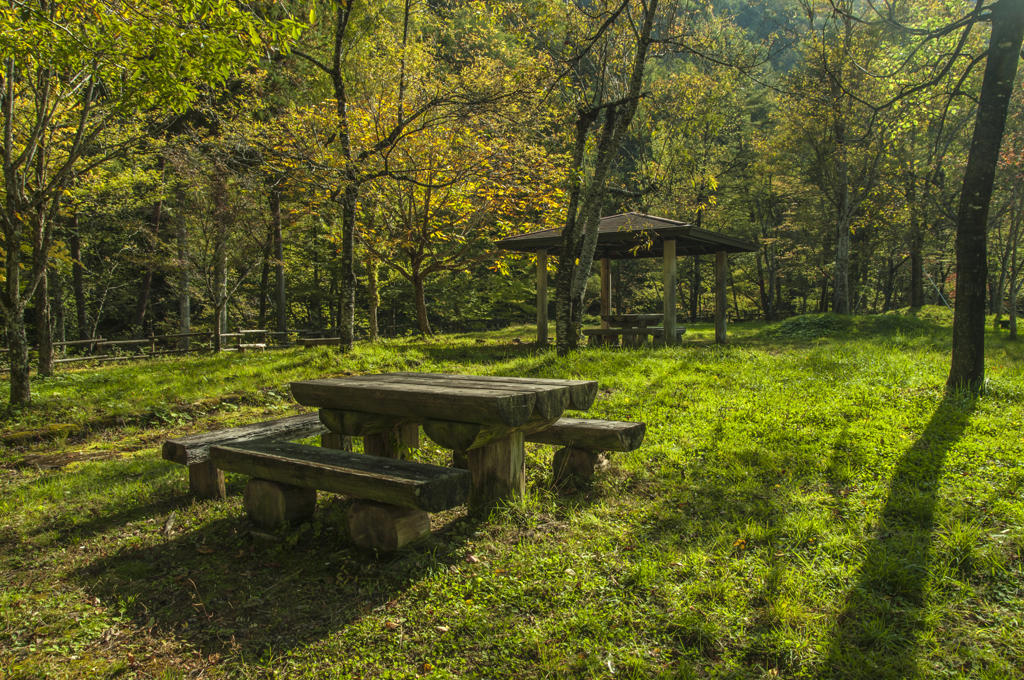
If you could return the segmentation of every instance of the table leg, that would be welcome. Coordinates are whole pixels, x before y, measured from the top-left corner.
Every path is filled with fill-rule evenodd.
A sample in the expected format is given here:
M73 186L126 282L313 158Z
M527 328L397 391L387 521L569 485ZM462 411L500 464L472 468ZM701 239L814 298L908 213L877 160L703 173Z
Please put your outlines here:
M489 445L467 451L468 464L472 479L472 488L468 504L474 508L484 508L491 507L502 501L521 498L525 493L525 441L523 432L516 432L503 439Z
M352 451L352 441L351 437L333 432L321 433L321 447L325 448L348 451Z
M419 426L415 424L406 424L383 433L369 434L363 436L364 454L399 459L406 459L409 451L419 447Z

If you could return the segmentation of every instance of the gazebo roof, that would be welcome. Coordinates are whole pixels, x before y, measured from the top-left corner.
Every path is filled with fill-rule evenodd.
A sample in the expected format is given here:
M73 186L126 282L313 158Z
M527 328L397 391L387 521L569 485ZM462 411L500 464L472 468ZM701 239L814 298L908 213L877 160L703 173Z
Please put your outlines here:
M756 251L758 247L755 243L694 227L690 224L655 216L632 212L600 218L598 240L595 258L628 259L662 257L664 248L663 244L666 239L676 239L676 255L694 255L713 254L720 250L731 253ZM560 255L562 229L549 229L503 239L495 243L499 248L522 252L535 252L545 248L549 255Z

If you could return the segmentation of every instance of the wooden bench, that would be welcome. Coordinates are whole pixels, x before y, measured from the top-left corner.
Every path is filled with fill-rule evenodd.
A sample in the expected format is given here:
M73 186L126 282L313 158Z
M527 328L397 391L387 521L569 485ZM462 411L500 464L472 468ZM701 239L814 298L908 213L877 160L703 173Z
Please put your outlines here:
M553 464L554 483L559 483L574 475L590 478L607 464L606 451L625 452L636 450L642 445L647 427L643 422L613 421L593 419L561 418L547 429L525 436L526 441L563 447L555 453Z
M646 342L646 336L651 336L652 342L657 341L662 339L664 335L664 327L649 327L644 329L634 328L584 329L582 333L590 339L591 343L604 344L605 339L613 341L617 341L619 337L626 338L633 338L640 337L641 342ZM678 341L686 332L686 328L678 328L676 331L676 340Z
M222 499L226 497L223 472L215 467L209 460L209 448L216 444L238 443L263 439L295 440L320 434L326 437L327 430L321 423L316 413L310 413L264 422L218 430L165 441L162 447L162 457L166 460L187 466L189 470L189 490L194 497L206 499ZM345 448L340 440L333 439L324 443L334 448Z
M466 470L285 442L258 441L211 446L209 459L221 470L251 475L244 494L244 508L252 521L265 528L275 528L283 522L301 522L312 516L315 509L317 490L356 496L360 499L349 508L347 519L350 536L356 545L381 550L393 550L424 537L430 533L429 512L440 512L466 503L471 488L471 474Z
M336 337L332 338L300 338L295 342L300 346L306 348L318 346L340 345L340 338Z

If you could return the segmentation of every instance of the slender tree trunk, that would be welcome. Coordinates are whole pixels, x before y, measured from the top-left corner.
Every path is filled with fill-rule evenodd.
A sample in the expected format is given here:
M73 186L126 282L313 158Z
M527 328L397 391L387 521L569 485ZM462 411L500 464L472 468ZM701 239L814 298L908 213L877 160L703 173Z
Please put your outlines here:
M284 264L283 241L280 207L280 202L278 197L276 211L272 211L273 219L273 245L275 265L275 293L276 331L282 333L287 331L287 310L286 285Z
M155 202L152 209L150 220L151 241L147 244L148 258L147 268L141 280L133 323L136 338L142 337L143 333L145 315L151 291L154 272L154 266L153 261L156 255L162 211L162 190L165 162L163 156L159 156L157 167L161 176L161 195Z
M38 376L53 376L53 351L51 331L51 320L48 283L48 272L44 272L43 276L40 280L35 292L35 315L36 337L38 348Z
M72 284L76 307L76 317L79 340L85 340L90 338L88 319L84 286L84 268L82 264L81 245L78 229L78 218L77 214L73 217L72 232L69 241L72 264Z
M53 312L53 334L55 342L66 342L66 329L64 295L64 277L55 270L51 270L51 279L53 283L51 295L52 301L51 303Z
M420 274L415 274L412 279L415 301L417 320L420 332L425 336L432 336L432 331L428 320L424 286L424 276Z
M266 327L267 316L269 304L269 286L270 272L271 250L273 246L273 233L272 229L264 249L264 259L261 269L261 275L259 289L259 302L257 328L262 329Z
M178 276L179 334L187 334L191 332L190 285L190 273L191 265L189 247L189 235L186 221L182 216L178 222L176 238L177 242ZM181 337L178 341L178 348L187 351L190 345L190 337Z
M377 276L378 274L378 264L372 255L368 255L366 263L367 271L369 340L376 342L379 338L378 321L377 319L380 300L379 297Z
M359 192L359 186L354 177L350 177L343 193L342 206L342 242L339 278L339 352L350 352L354 345L354 320L356 279L354 271L354 245L355 215Z
M690 323L697 323L700 311L700 296L702 291L701 258L699 255L693 255L691 258L693 268L692 272L692 285L690 289L689 308L690 306Z
M956 262L957 279L952 342L951 367L947 382L947 391L966 389L979 394L984 384L985 302L987 275L987 259L986 236L988 215L999 151L1024 37L1024 0L999 0L992 8L992 29L975 126L964 177L957 219Z
M919 308L925 305L924 274L923 252L924 240L923 233L918 229L913 233L911 243L910 261L911 265L910 288L910 306L913 308Z

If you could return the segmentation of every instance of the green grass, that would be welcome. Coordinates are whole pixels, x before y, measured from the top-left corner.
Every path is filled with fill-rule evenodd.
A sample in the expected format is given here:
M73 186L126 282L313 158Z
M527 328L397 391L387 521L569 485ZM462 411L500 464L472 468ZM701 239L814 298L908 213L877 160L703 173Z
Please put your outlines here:
M949 314L930 308L920 313L848 319L827 316L730 326L732 345L716 347L710 326L691 327L681 347L637 350L589 349L561 360L530 345L531 329L360 346L347 358L326 349L160 361L69 372L33 383L37 404L3 419L0 482L0 677L223 677L1008 678L1024 676L1024 348L989 331L987 393L979 399L943 396L949 349ZM525 500L481 518L456 511L433 516L435 533L427 544L379 559L353 549L344 534L345 499L323 495L313 523L254 537L241 509L242 477L228 475L228 501L191 503L183 468L159 460L158 445L167 436L295 412L286 385L289 380L387 370L454 371L599 380L601 391L588 416L646 421L649 435L640 451L618 455L596 481L553 490L547 481L552 449L528 446L529 489ZM61 453L109 458L56 467ZM418 456L441 463L445 454L427 443ZM173 532L161 531L173 512Z

